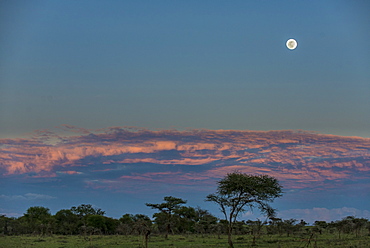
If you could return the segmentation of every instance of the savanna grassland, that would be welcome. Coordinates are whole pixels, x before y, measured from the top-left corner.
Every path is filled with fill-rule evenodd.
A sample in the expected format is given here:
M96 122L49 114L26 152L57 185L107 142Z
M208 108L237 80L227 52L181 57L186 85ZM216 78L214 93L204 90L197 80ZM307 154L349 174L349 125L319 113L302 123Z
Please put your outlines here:
M269 204L275 198L281 196L281 187L276 179L266 175L254 176L235 172L227 175L219 184L217 192L207 196L207 200L217 203L225 217L224 219L217 218L207 210L197 207L186 206L187 201L173 196L165 196L162 203L146 203L147 206L157 211L152 217L142 214L124 214L118 219L105 216L105 211L90 204L83 204L66 209L61 209L53 216L48 208L40 206L29 207L24 215L17 218L0 215L0 248L100 248L119 247L148 248L171 247L176 248L199 247L228 247L232 248L251 247L274 248L310 248L335 248L361 248L370 247L370 223L369 219L348 216L340 220L328 222L319 219L310 225L303 220L277 218L275 210ZM267 216L265 220L237 220L238 214L243 211L245 206L252 208L254 203Z
M0 237L0 247L3 248L106 248L131 247L138 248L145 247L143 237L138 235L104 235L80 236L74 236L58 235L41 237L35 236L20 235L18 236L4 236ZM263 235L255 239L255 244L253 244L254 235L234 235L234 246L237 247L285 248L308 247L320 247L324 248L328 247L355 248L364 248L370 247L370 235L365 235L357 237L354 235L345 235L339 239L336 233L329 234L303 235L287 237L286 235ZM207 247L227 247L227 235L199 235L191 234L189 235L170 235L167 240L161 235L151 235L148 242L148 248L170 247L174 248Z

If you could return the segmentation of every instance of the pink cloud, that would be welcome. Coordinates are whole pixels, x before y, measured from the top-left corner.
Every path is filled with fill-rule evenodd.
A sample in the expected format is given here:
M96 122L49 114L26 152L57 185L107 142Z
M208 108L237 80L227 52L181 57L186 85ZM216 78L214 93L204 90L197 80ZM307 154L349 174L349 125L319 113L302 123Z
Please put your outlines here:
M194 130L182 131L170 130L152 131L144 129L124 128L117 127L99 130L89 130L66 125L62 128L73 131L74 136L63 136L47 131L38 132L41 138L19 139L6 139L0 140L1 145L0 156L0 169L3 175L33 173L43 175L58 176L54 173L61 168L67 169L62 173L73 175L79 172L72 168L94 166L95 172L111 169L105 167L114 164L134 165L138 163L146 163L168 165L208 166L206 169L190 173L157 172L142 174L121 175L120 179L159 182L170 182L186 184L193 184L198 181L205 182L223 177L227 173L237 170L245 173L256 174L267 174L275 176L289 187L294 188L301 188L313 183L322 183L328 180L360 179L368 177L364 172L370 171L370 139L329 135L298 131L243 131L221 130ZM51 145L48 141L49 137L58 137L59 142Z
M59 173L67 174L70 175L81 174L81 172L75 171L59 171Z

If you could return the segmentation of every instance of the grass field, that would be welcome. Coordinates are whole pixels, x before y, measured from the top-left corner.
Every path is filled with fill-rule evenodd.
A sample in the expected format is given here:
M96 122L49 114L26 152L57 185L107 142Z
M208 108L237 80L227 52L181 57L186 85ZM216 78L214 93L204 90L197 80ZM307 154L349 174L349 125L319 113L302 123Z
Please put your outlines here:
M143 240L141 236L90 236L86 237L78 236L62 236L57 235L49 237L25 236L0 236L0 247L3 248L85 248L98 248L129 247L138 248L143 247ZM370 247L370 236L362 236L357 238L353 235L344 236L342 239L338 239L337 235L324 234L318 235L309 242L309 236L305 237L290 237L275 235L264 235L256 240L256 245L253 247L253 237L250 235L235 235L233 239L236 248L247 247L276 248L285 248L312 247L329 248L333 247L348 248L366 248ZM209 248L216 247L227 247L227 236L223 235L219 238L214 235L172 235L166 240L163 236L153 235L149 238L148 248L155 248L163 247L182 248L192 247L196 248L205 247Z

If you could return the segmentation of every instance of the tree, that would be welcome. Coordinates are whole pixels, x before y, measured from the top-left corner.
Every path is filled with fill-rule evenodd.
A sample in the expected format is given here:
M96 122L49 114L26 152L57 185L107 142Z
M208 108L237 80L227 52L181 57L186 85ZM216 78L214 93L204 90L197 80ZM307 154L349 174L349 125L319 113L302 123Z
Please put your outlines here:
M86 219L87 225L88 230L90 231L90 235L93 234L101 234L106 233L107 229L105 221L105 217L101 215L88 215Z
M356 237L359 237L360 234L362 229L365 228L366 228L367 224L368 224L368 220L364 218L353 218L352 221L354 225L353 227L353 231L355 232Z
M352 232L353 233L358 237L363 229L365 229L368 224L368 220L363 218L356 218L353 216L348 216L342 219L342 220L331 223L330 225L336 228L338 232L339 238L341 238L341 233L345 233L348 234Z
M282 187L276 179L267 175L250 175L239 172L234 172L226 175L222 180L218 181L218 187L215 194L211 194L206 197L206 201L214 202L219 205L220 209L228 223L228 241L229 247L233 247L232 234L233 227L236 222L238 215L246 210L248 206L251 210L256 207L263 213L270 217L275 216L275 210L268 204L276 198L282 196Z
M49 208L47 208L40 206L34 206L36 207L31 207L27 209L27 211L24 215L26 221L28 225L29 231L40 233L42 235L44 235L46 231L50 228L50 225L52 221L51 214Z
M104 215L105 213L105 211L104 211L99 208L93 208L91 204L82 204L77 207L72 207L71 210L73 213L80 217L84 217L90 215Z
M292 218L292 219L285 220L281 223L282 225L283 230L286 232L288 238L289 236L290 238L290 234L294 233L296 230L297 225L296 224L297 220Z
M190 232L194 232L194 228L195 224L198 220L197 212L196 212L195 208L188 206L183 206L178 209L174 211L176 215L177 219L176 228L180 233Z
M56 221L57 227L57 231L62 234L73 234L77 232L79 217L70 210L68 209L61 209L56 213L54 217Z
M118 229L121 234L123 234L127 235L132 233L133 232L134 218L133 220L134 216L131 214L127 214L129 213L125 214L119 219L119 223L120 222Z
M148 246L148 239L151 232L152 222L150 218L146 215L142 214L131 215L133 214L124 214L120 219L120 231L126 234L131 234L136 231L139 235L143 235L143 246L146 247Z
M270 221L268 222L267 231L270 234L279 234L281 236L283 232L283 222L281 218L271 217L270 216Z
M104 211L99 208L95 208L90 204L82 204L77 207L73 206L71 209L72 213L78 216L82 224L82 226L81 228L84 233L84 235L86 235L87 229L87 220L88 216L95 215L103 216L105 213L105 211Z
M322 234L323 230L327 229L328 225L329 224L325 221L315 221L314 224L314 231L319 233Z
M172 227L172 220L174 213L176 210L180 209L181 205L186 204L186 201L180 198L178 198L171 196L167 196L163 198L165 202L158 204L154 204L146 203L146 206L150 207L153 209L157 209L164 215L164 219L166 228L166 232L165 237L167 240L169 232L173 232ZM153 217L157 217L155 215L154 213Z
M11 219L7 217L4 215L0 215L0 233L6 235L8 234L8 225Z
M137 214L133 216L134 226L134 230L138 232L141 235L143 235L143 244L144 248L147 248L148 246L148 241L151 230L152 222L149 217L143 214Z
M196 228L198 233L207 233L211 232L211 228L212 229L217 225L218 219L218 218L214 216L206 210L202 209L199 207L198 207L195 209L196 213L196 219L197 221L195 226Z
M257 221L254 221L250 220L246 221L246 223L250 228L250 232L253 237L252 246L256 246L256 240L261 234L262 228L265 226L266 222L267 221L263 222L261 220L257 219Z
M112 218L104 216L106 228L106 233L104 234L117 234L117 229L119 225L119 220Z

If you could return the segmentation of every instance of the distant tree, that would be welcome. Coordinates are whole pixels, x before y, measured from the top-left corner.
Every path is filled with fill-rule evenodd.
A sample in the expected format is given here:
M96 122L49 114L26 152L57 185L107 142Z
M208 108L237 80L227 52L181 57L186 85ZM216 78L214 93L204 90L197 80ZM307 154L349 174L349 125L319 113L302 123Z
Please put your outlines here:
M120 222L119 221L119 220L112 218L104 216L105 222L106 230L105 234L117 234L117 227L118 227Z
M175 223L177 231L181 233L188 232L193 232L195 231L194 227L196 223L199 220L197 214L196 209L192 207L188 206L183 206L173 212L177 218L177 222Z
M12 220L10 223L10 228L8 225L8 231L11 233L9 234L16 235L27 234L32 233L32 230L30 230L28 222L25 216L23 214L23 216L16 218L12 218Z
M277 234L282 235L283 231L282 224L283 222L281 218L271 217L270 218L269 225L267 226L267 230L269 234Z
M341 238L341 234L348 234L352 233L357 237L360 235L361 231L366 229L368 224L368 220L363 218L356 218L353 216L347 216L341 220L330 223L330 226L334 227L338 232L338 237Z
M87 216L87 228L90 232L90 234L103 234L107 235L115 233L118 226L119 221L105 216L99 215L91 215Z
M314 231L319 233L322 234L323 230L327 229L328 225L329 224L325 221L315 221L314 224Z
M73 206L71 209L72 213L78 216L82 225L81 227L81 231L86 235L88 230L87 229L87 220L88 216L94 215L98 215L103 216L105 213L105 211L104 211L99 208L95 208L90 204L82 204L77 207Z
M69 209L60 209L54 216L54 217L56 221L56 231L61 234L67 234L71 235L76 233L78 228L79 217L75 214Z
M140 235L143 235L143 247L147 247L148 243L148 239L152 229L152 222L150 218L146 215L142 214L138 214L134 215L130 214L124 214L120 219L120 224L119 228L120 232L122 232L126 234L129 234L136 233Z
M120 224L119 222L118 231L119 233L127 235L132 233L134 229L133 230L134 221L133 216L134 215L126 213L128 214L124 214L119 220Z
M105 217L101 215L88 215L86 218L87 228L90 232L90 236L92 234L101 234L105 233L107 229L105 221Z
M218 219L218 218L214 216L207 210L202 209L199 207L198 206L195 210L197 222L196 223L197 231L201 233L209 233L213 230L215 229L215 225L217 225Z
M119 220L121 223L126 224L132 225L134 221L134 215L126 213L126 214L123 215Z
M255 246L256 244L256 239L260 237L262 230L263 227L265 226L266 222L267 221L263 222L261 220L257 219L257 221L254 221L250 220L246 221L246 223L250 229L252 231L250 232L253 237L252 246Z
M217 191L215 194L211 194L206 197L206 201L214 202L219 205L220 209L228 223L228 241L229 247L233 247L232 234L233 227L240 213L246 211L246 208L252 209L256 207L263 213L269 216L274 216L275 210L268 204L276 198L282 196L282 188L277 179L266 175L257 175L259 176L245 174L238 172L230 173L223 179L219 181Z
M167 239L167 234L170 232L174 233L174 229L173 227L178 220L173 215L170 219L171 223L170 224L170 229L168 232L168 224L169 218L168 214L161 212L156 212L158 213L154 213L152 217L153 217L154 228L160 232L158 233L162 233L166 235L165 236Z
M370 221L368 220L367 219L367 224L365 225L365 229L366 228L368 232L368 236L370 236Z
M139 235L143 235L149 231L150 232L151 230L152 222L150 218L146 215L142 214L136 214L132 216L133 223L132 228L133 226L133 231L137 232Z
M77 207L72 207L71 210L73 213L80 217L82 217L90 215L104 215L105 213L105 211L104 211L99 208L95 208L90 204L82 204Z
M250 233L250 231L246 225L246 221L243 220L239 221L237 220L234 224L233 228L233 232L236 234L240 235Z
M353 218L352 220L353 226L353 230L355 233L356 237L359 237L361 232L361 230L362 230L366 228L368 224L368 220L364 218Z
M9 231L8 228L9 222L12 220L4 215L0 215L0 233L5 234L3 235L8 235Z
M287 219L289 220L284 220L282 223L282 227L285 232L287 234L287 238L288 237L295 232L297 228L296 224L297 220L295 219Z
M343 234L347 234L351 233L354 229L354 225L353 221L354 217L353 216L349 216L345 218L344 218L341 220L340 220L330 223L330 226L335 228L338 232L338 238L341 239L341 235Z
M166 223L162 223L166 226L166 232L165 237L167 240L169 232L173 232L172 227L173 222L173 218L175 211L180 209L183 204L186 204L186 201L180 198L178 198L171 196L167 196L163 198L165 202L158 204L156 204L146 203L146 206L150 207L153 209L157 209L161 212L152 216L163 220Z
M306 223L302 218L298 224L296 224L296 228L295 231L299 233L304 231L305 230L308 232L310 230L306 228L306 229L303 228L308 225L307 221Z
M34 206L36 207L31 207L27 209L26 214L25 212L24 217L28 225L29 231L33 233L37 233L43 235L48 231L50 230L52 221L50 210L48 208L40 206Z
M149 236L151 232L152 222L148 216L141 214L137 214L133 216L134 224L134 230L138 232L139 234L143 236L143 244L144 248L147 248L148 246L148 242Z

